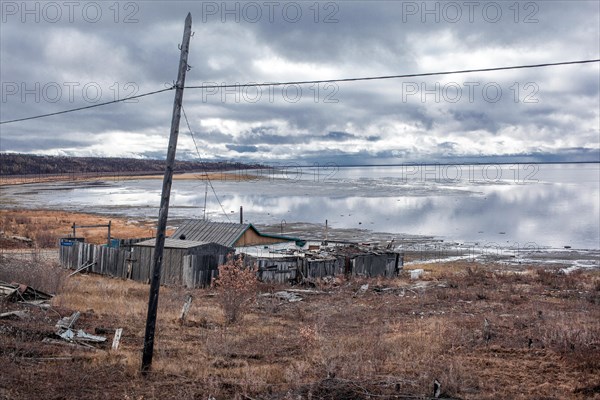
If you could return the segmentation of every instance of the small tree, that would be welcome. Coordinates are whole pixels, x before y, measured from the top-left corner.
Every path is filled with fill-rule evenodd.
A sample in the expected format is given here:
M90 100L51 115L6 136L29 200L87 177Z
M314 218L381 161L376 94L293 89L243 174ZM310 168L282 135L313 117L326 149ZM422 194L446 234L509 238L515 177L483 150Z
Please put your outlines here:
M249 306L257 291L258 285L255 268L244 267L243 259L240 257L236 259L232 256L229 256L225 264L219 266L219 276L215 279L214 284L219 293L217 298L223 310L225 317L227 323L234 323L240 318L243 311Z

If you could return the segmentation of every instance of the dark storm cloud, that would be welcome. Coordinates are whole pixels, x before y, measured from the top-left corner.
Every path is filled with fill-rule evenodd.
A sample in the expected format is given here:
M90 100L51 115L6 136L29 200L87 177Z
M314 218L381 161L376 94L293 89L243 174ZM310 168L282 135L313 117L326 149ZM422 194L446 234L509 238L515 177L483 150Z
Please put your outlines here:
M226 145L227 148L236 152L241 153L254 153L258 151L258 147L254 146L238 145Z
M49 137L39 137L32 140L31 135L15 138L10 137L0 139L0 151L5 151L9 150L15 152L28 152L32 150L37 151L43 150L49 147L68 148L79 146L86 141L84 140L76 138L71 139L67 137L62 137L60 134Z
M218 143L231 143L235 138L231 135L225 134L219 131L211 130L212 131L200 132L197 135L197 137L204 142L215 144Z
M470 111L452 110L448 110L455 120L459 122L465 131L470 131L480 129L484 129L491 132L495 132L498 128L497 124L485 113L480 111Z
M340 132L332 131L334 132L329 132L325 135L322 137L327 140L342 141L346 141L355 137L356 136L345 132Z
M239 136L236 137L219 132L213 131L203 133L198 136L201 140L215 144L218 143L235 143L236 147L228 145L227 148L238 151L252 144L275 145L281 145L306 144L314 142L328 141L343 142L354 139L358 139L358 136L345 132L329 132L324 135L316 135L312 134L296 135L274 134L278 131L276 127L271 127L265 128L261 127L242 132ZM375 141L379 140L379 136L370 136L364 139L370 141ZM252 145L252 149L256 152L257 147Z

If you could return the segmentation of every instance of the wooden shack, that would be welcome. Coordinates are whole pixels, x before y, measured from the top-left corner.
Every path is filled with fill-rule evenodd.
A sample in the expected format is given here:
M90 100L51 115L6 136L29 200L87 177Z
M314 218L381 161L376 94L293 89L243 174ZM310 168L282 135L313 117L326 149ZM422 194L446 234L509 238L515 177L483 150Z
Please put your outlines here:
M307 278L322 278L328 276L356 276L373 277L377 276L386 277L397 276L403 266L403 258L401 254L391 251L375 251L350 246L331 249L317 253L308 251L295 256L273 255L268 256L251 255L242 253L246 265L256 265L259 279L272 282L286 283Z
M224 263L228 254L234 250L229 247L215 243L167 238L165 241L161 273L161 284L185 285L187 287L196 287L209 285L212 279L218 275L218 266ZM150 281L152 272L155 238L134 244L133 245L131 278L138 281Z

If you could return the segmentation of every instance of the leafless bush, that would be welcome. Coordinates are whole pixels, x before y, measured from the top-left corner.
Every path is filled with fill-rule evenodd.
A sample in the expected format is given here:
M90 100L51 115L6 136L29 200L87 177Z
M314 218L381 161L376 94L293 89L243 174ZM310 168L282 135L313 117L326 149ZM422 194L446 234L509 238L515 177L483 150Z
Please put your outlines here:
M219 266L219 275L215 280L214 284L218 292L218 301L224 313L226 322L230 324L235 323L240 318L241 314L249 305L256 294L259 283L256 276L255 268L244 267L243 259L239 258L235 259L230 256L225 264Z
M26 216L17 216L12 220L17 224L22 225L27 225L32 223L31 218Z
M475 265L473 266L468 266L466 269L466 274L463 279L464 284L467 286L472 286L479 285L487 281L489 277L487 272L479 266Z
M51 294L56 294L60 292L63 287L67 277L67 272L54 263L19 258L13 255L5 255L0 255L0 281L22 283L44 292Z
M581 280L582 271L580 270L576 271L566 274L560 272L556 270L552 270L538 269L536 272L536 277L539 282L543 285L549 287L553 289L577 289L578 284Z
M55 248L58 243L58 236L50 232L44 231L34 233L34 240L36 244L39 248Z
M580 368L586 368L595 369L600 368L600 325L597 321L591 322L584 319L564 315L553 318L541 327L539 329L540 340L545 344L576 364Z

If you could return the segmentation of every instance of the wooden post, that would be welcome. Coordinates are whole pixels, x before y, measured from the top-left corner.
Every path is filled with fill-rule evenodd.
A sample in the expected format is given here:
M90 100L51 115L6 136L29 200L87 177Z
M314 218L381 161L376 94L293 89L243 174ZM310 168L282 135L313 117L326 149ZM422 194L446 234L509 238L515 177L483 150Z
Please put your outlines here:
M152 280L149 295L148 309L141 369L142 374L146 375L151 368L153 353L157 311L160 284L161 270L170 195L177 143L181 113L181 109L186 72L188 68L187 60L188 56L192 22L191 12L187 14L181 47L181 51L172 116L171 128L166 163L166 167L163 182L156 241L154 251Z
M207 198L208 180L209 179L208 174L206 174L205 191L204 207L204 211L203 220L206 220L206 214Z
M76 236L76 229L79 228L102 228L107 227L108 229L108 236L107 245L110 246L111 228L111 221L108 222L110 223L103 225L104 224L92 225L76 225L76 223L73 223L72 228L72 232L74 239Z
M192 295L188 294L181 311L179 319L179 322L182 326L188 313L191 306L192 300L193 299Z
M111 245L111 221L109 221L107 226L108 226L107 242L107 246L110 247Z

